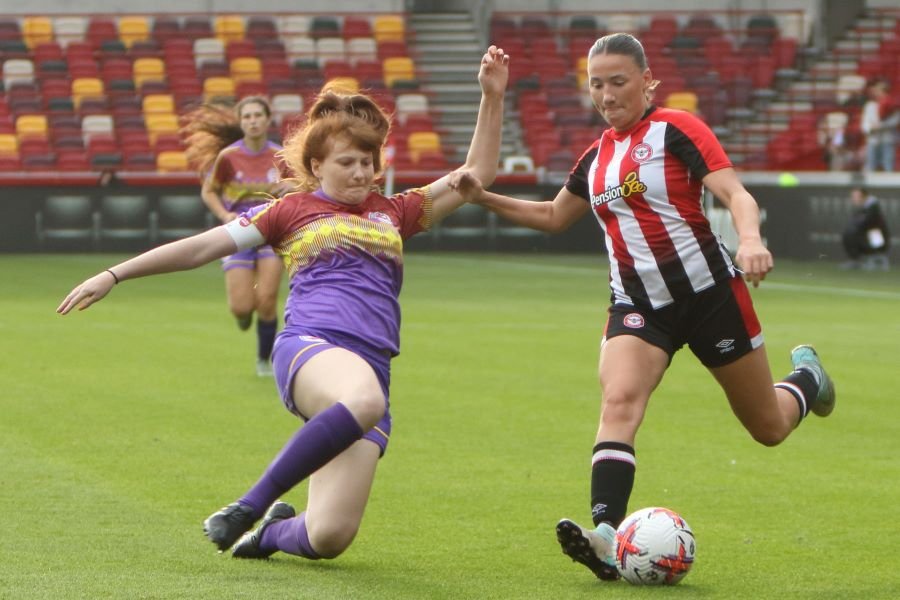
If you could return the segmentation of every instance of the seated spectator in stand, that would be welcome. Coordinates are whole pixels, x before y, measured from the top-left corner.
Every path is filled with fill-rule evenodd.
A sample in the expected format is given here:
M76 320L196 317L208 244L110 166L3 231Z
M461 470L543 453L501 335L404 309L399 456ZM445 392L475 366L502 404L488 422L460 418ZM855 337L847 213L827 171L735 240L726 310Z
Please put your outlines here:
M887 270L889 266L887 255L890 242L890 235L885 218L877 198L867 192L865 188L857 186L851 189L851 201L853 206L850 220L842 235L843 244L849 260L841 265L843 269Z
M890 172L894 171L895 153L895 140L897 127L900 122L900 108L890 96L887 81L879 79L871 82L867 88L868 100L863 107L861 122L861 129L866 137L866 147L865 170Z

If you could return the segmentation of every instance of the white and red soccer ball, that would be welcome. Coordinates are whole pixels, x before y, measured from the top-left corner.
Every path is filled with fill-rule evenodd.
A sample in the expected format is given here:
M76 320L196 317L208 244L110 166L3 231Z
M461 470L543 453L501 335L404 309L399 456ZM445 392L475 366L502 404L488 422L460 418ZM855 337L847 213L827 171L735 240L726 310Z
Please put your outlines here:
M677 513L669 509L660 507L650 507L635 511L622 522L616 533L616 558L617 566L622 577L629 582L636 585L672 585L684 578L693 565L696 548L693 532L685 520Z

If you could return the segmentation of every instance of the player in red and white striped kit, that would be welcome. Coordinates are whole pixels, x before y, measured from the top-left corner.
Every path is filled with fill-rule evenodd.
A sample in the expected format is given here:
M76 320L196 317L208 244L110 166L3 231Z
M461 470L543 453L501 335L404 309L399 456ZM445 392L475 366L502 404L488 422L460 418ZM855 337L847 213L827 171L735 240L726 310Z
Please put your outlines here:
M756 441L770 447L782 442L810 411L824 417L832 411L835 401L834 388L811 345L800 345L791 352L793 372L774 384L759 323L744 279L757 286L773 266L773 258L760 239L758 205L740 181L716 137L699 118L685 111L654 107L651 100L658 81L654 80L640 42L630 34L614 33L597 40L589 54L588 71L591 100L610 126L581 156L555 200L535 203L483 191L479 202L512 222L547 232L562 232L590 210L603 230L610 261L611 306L602 343L599 370L602 393L602 413L592 457L591 504L594 529L584 528L565 518L558 523L556 533L564 553L590 568L601 580L618 578L612 551L615 529L625 516L635 474L635 437L652 393L661 380L675 352L686 343L721 385L736 416ZM712 230L700 204L704 186L730 210L740 241L733 261Z

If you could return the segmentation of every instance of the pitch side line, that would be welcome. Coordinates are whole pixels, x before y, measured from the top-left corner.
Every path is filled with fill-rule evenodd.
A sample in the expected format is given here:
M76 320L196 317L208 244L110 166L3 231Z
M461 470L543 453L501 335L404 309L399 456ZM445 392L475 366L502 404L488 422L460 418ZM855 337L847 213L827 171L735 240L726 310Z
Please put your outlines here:
M767 281L761 283L760 289L768 289L852 297L877 299L900 300L900 293L885 291L805 285ZM605 273L605 264L600 265L596 268L587 267L535 264L515 262L509 262L493 259L477 259L441 256L443 257L429 257L430 260L445 260L470 264L485 264L509 269L511 268L525 271L588 274Z

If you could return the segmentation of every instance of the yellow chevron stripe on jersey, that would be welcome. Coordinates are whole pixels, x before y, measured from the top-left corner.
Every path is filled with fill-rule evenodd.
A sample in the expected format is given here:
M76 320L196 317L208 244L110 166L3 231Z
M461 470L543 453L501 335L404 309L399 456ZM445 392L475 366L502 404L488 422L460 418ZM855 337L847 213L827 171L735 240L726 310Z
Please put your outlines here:
M274 249L283 259L286 268L291 276L324 252L331 252L343 249L361 250L374 256L386 257L398 263L402 263L402 239L399 232L392 225L373 221L356 215L337 215L314 221L301 228L281 241Z

